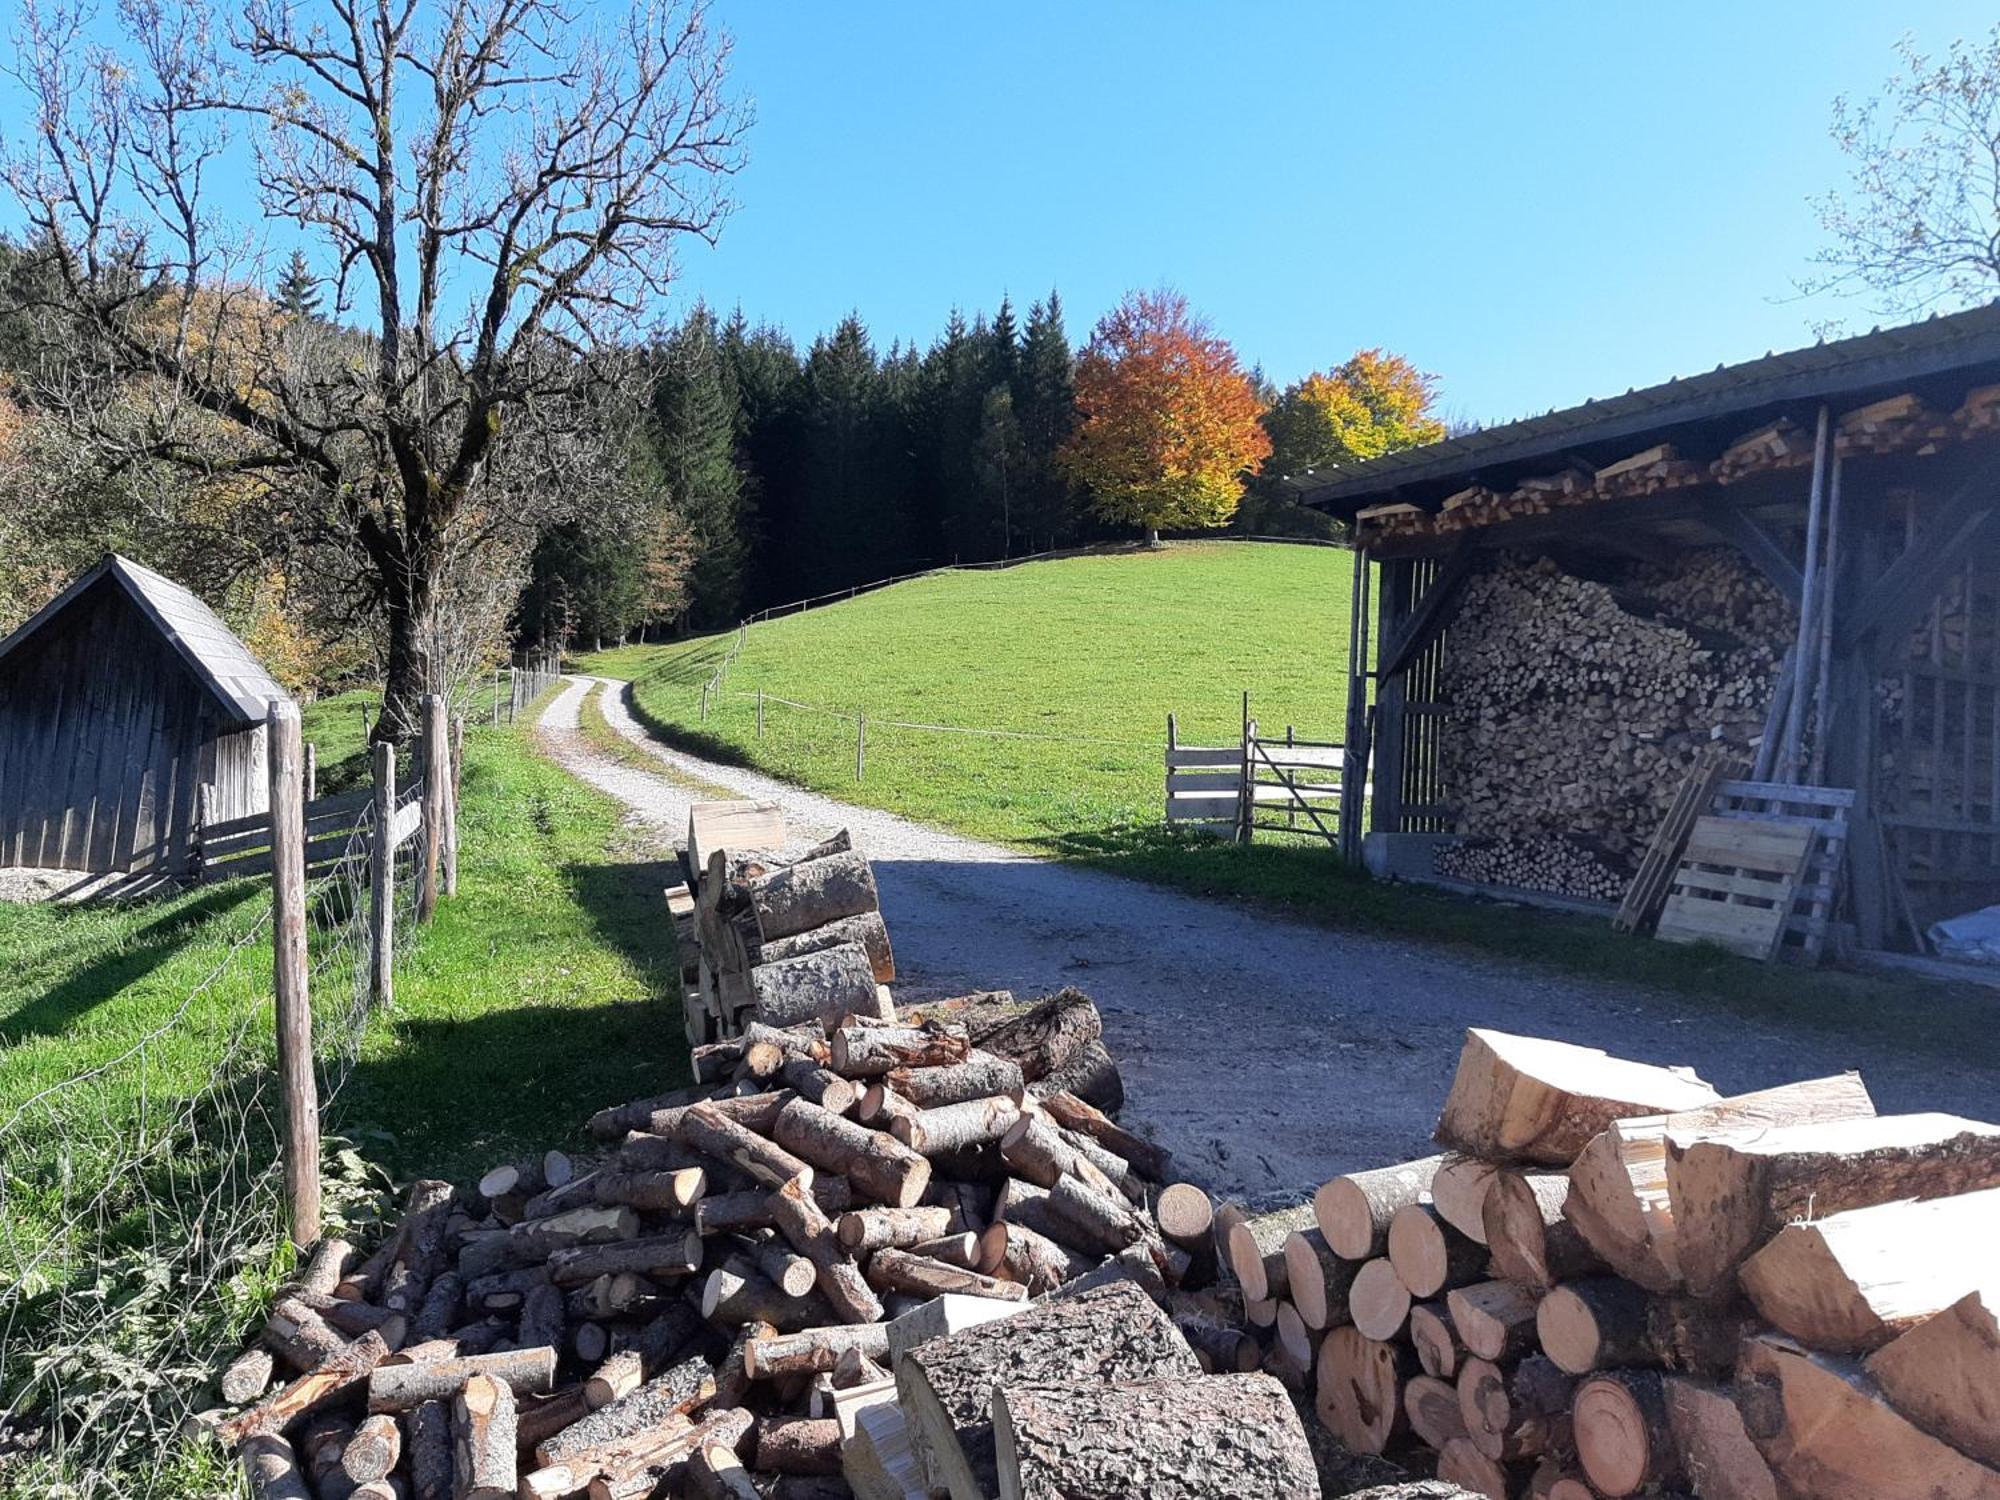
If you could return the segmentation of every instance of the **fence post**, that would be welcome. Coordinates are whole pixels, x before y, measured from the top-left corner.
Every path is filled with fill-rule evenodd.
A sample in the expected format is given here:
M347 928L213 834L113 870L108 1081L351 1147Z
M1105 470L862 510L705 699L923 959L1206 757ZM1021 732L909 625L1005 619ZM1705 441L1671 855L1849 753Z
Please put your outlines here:
M1170 829L1174 818L1172 818L1174 762L1174 752L1177 747L1177 726L1176 715L1170 711L1167 716L1166 754L1165 759L1166 781L1165 804L1166 823Z
M320 1239L321 1213L319 1113L313 1059L305 901L302 735L299 709L289 701L274 701L268 709L267 724L273 893L274 985L279 1075L284 1111L283 1164L292 1239L302 1249Z
M430 921L436 908L444 828L444 811L449 773L445 737L444 707L442 698L435 693L423 695L420 746L422 813L425 840L424 863L419 885L417 916L422 923Z
M392 827L397 804L395 747L384 743L372 747L374 830L370 851L371 879L370 936L369 954L371 1003L385 1008L393 1003L394 905L394 876L395 846Z
M458 886L459 829L458 820L459 790L462 766L464 721L462 715L454 714L450 718L449 771L446 795L444 799L443 882L443 895L448 898L456 897Z
M520 692L519 669L510 664L508 669L509 679L509 723L518 721Z
M303 747L303 771L304 801L309 804L317 798L317 779L316 746L315 742L306 742Z
M760 686L756 692L756 737L760 739L764 736L764 693Z
M500 724L500 684L501 678L500 669L496 666L494 677L494 694L492 702L491 724L496 727Z
M1242 755L1242 780L1240 784L1237 843L1247 845L1252 842L1254 818L1254 798L1256 778L1253 760L1253 747L1256 741L1256 722L1246 714L1243 724ZM1245 702L1247 710L1248 696L1246 692Z
M856 749L856 781L861 782L865 777L865 712L857 710L856 721L857 728Z

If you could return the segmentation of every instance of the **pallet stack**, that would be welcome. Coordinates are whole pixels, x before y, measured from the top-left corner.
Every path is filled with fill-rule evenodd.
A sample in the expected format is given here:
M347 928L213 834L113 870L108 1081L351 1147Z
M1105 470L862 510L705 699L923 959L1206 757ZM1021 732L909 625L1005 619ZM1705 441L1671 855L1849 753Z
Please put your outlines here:
M1726 1099L1688 1071L1637 1064L1574 1045L1473 1030L1435 1132L1445 1154L1332 1179L1307 1204L1235 1222L1226 1245L1247 1305L1271 1323L1294 1366L1308 1358L1318 1418L1350 1449L1388 1455L1495 1500L1590 1500L1643 1494L1719 1500L1880 1500L1893 1496L2000 1498L2000 1268L1991 1247L2000 1226L2000 1127L1944 1115L1879 1116L1858 1075L1822 1078Z

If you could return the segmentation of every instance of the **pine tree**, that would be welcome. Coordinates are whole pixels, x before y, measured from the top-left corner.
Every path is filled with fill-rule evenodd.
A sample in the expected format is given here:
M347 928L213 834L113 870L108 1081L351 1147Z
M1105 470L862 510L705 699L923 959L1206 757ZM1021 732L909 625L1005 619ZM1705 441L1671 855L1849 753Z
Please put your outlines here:
M1065 332L1059 295L1052 290L1046 302L1033 303L1025 328L1013 394L1023 445L1023 476L1017 492L1016 528L1025 535L1027 551L1059 545L1076 537L1083 511L1082 498L1056 465L1055 458L1075 426L1074 355Z
M713 628L732 623L742 615L745 558L749 549L749 521L736 454L737 395L723 353L717 322L708 308L698 305L655 355L659 370L653 397L653 443L667 496L689 530L697 554L688 582L688 617L694 625Z
M814 591L863 581L872 574L871 562L880 555L880 545L871 528L875 478L871 462L877 455L877 360L866 330L857 313L848 315L831 334L816 341L805 363L803 392L806 457L797 539L801 573Z
M1010 297L1004 294L988 333L987 385L1004 384L1011 390L1017 376L1019 357L1019 337Z
M321 305L320 282L312 274L302 251L295 248L274 293L278 308L293 318L310 321L319 318Z
M767 326L752 328L739 307L722 330L720 345L726 382L733 403L741 514L754 518L756 533L773 544L753 546L745 561L744 602L749 607L787 601L805 595L804 560L796 544L804 479L803 372L798 352L786 334Z
M986 504L986 513L997 523L1001 557L1012 557L1013 513L1015 492L1025 476L1025 453L1020 426L1015 416L1012 393L1006 384L994 384L983 401L976 455L979 479Z

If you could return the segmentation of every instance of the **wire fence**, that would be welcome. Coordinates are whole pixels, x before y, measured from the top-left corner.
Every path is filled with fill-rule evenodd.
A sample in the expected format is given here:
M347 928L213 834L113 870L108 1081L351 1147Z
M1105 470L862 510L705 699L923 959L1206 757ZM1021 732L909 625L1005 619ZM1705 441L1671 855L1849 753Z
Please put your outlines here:
M121 1496L237 1492L233 1465L210 1444L176 1441L199 1427L198 1414L212 1402L218 1352L239 1345L244 1328L290 1265L279 1149L283 1103L278 1083L272 984L272 898L268 881L201 929L221 949L211 965L132 1040L101 1062L31 1092L0 1114L0 1495ZM335 1101L355 1064L371 1008L369 945L374 810L364 811L339 860L308 887L308 940L316 1069L321 1098L337 1131ZM329 1142L329 1221L370 1212L378 1187L356 1154ZM398 925L410 931L430 830L421 829L396 847L391 891ZM414 776L398 803L422 797ZM116 1003L139 1003L129 988Z

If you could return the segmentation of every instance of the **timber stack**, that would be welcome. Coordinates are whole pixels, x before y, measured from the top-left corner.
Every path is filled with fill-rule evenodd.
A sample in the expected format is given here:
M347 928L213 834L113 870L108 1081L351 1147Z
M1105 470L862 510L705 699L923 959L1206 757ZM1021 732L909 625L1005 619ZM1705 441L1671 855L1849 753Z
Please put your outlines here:
M1819 1078L1726 1099L1686 1069L1637 1064L1569 1043L1472 1030L1435 1132L1441 1154L1333 1178L1307 1202L1250 1217L1222 1208L1222 1246L1252 1322L1270 1328L1271 1351L1338 1441L1498 1500L1588 1500L1645 1494L1719 1500L1884 1500L1895 1495L2000 1500L2000 1276L1991 1248L2000 1227L2000 1127L1941 1114L1880 1116L1858 1075Z

